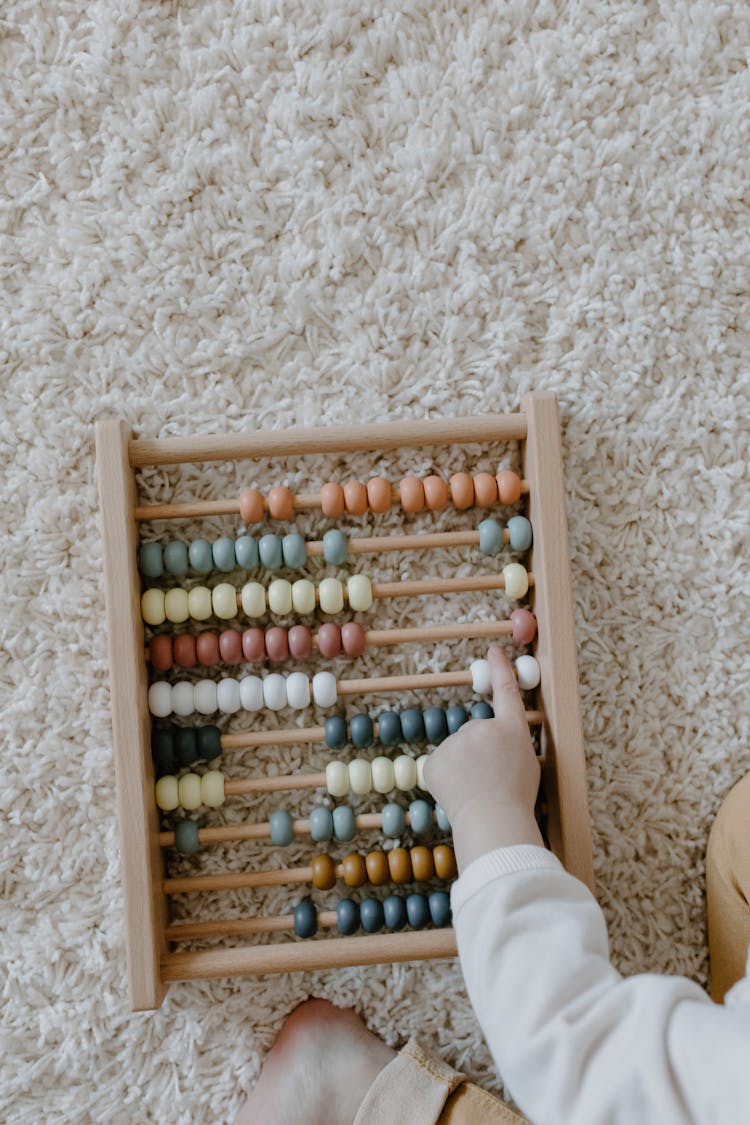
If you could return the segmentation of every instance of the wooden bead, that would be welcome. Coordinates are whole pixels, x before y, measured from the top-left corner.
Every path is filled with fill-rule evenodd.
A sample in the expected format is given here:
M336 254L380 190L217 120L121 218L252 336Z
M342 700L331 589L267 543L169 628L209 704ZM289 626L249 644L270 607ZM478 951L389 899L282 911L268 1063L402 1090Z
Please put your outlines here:
M448 845L438 845L433 850L433 857L435 873L439 879L453 879L457 874L457 867L453 848Z
M144 592L141 599L141 609L143 620L148 624L154 626L161 625L164 621L166 616L165 611L165 596L164 591L156 588L151 588Z
M520 690L532 690L538 686L541 676L539 664L535 658L527 653L518 657L515 662L515 666L518 683Z
M168 775L160 778L156 783L155 790L155 796L157 807L164 811L172 811L178 807L179 803L179 792L178 781L176 776Z
M239 507L241 519L246 523L251 524L261 523L264 518L264 500L261 492L254 488L246 488L241 491L239 495Z
M330 614L335 614L341 611L344 603L343 594L343 585L341 581L332 577L326 577L320 582L318 590L319 602L322 612Z
M451 476L449 484L452 504L457 510L465 510L472 506L474 502L474 485L471 475L462 471Z
M221 660L228 665L236 665L241 663L243 655L241 634L236 629L225 629L219 636L219 649Z
M432 850L426 846L420 845L410 848L410 856L414 881L423 882L433 878L435 871Z
M166 671L171 668L173 661L173 645L171 636L167 634L160 634L153 637L150 643L149 650L149 659L152 666L159 671Z
M447 506L449 499L449 490L445 481L440 477L436 475L430 475L423 480L423 487L426 506L433 511L437 511L444 510Z
M394 883L401 884L409 882L412 878L412 867L409 853L404 847L397 847L387 853L389 870L391 879Z
M213 612L211 590L204 586L196 586L191 588L188 594L188 602L189 614L192 619L198 621L204 621L211 617Z
M330 856L326 854L321 854L314 857L311 864L312 874L312 883L315 888L321 890L329 890L335 885L336 879L335 866Z
M289 655L288 634L285 628L278 626L272 626L266 630L264 638L265 647L265 651L268 657L271 661L278 662L286 660Z
M491 474L487 472L480 472L474 476L473 481L475 505L482 507L488 507L492 506L497 502L498 494L498 490L496 478Z
M378 886L387 882L389 878L389 867L386 855L381 851L372 851L366 855L365 861L368 880L371 885Z
M241 599L243 612L249 617L253 618L257 618L265 615L266 609L266 592L264 586L257 582L252 581L244 584L241 590Z
M418 512L423 510L425 503L425 496L423 484L421 480L413 476L407 476L400 481L399 490L401 505L404 512Z
M226 620L234 618L237 614L238 610L236 588L228 583L220 583L212 589L212 600L213 612L218 618Z
M357 853L350 853L342 860L343 878L346 885L353 888L362 886L367 881L367 873L365 861L361 855Z
M215 633L209 632L203 632L196 639L196 653L198 661L201 665L212 667L220 662L220 654L218 637Z
M292 612L292 587L290 582L285 579L274 579L269 585L267 592L267 598L269 611L276 615L283 616Z
M293 517L294 507L294 498L290 488L283 486L275 486L269 491L268 498L268 508L271 518L278 520L289 520Z
M505 584L505 595L516 600L524 597L528 591L528 575L526 570L520 563L510 563L504 567L502 572Z
M201 779L199 775L192 773L186 773L179 779L178 786L179 803L182 808L186 810L193 810L199 808L201 804Z
M536 635L537 627L536 619L531 611L524 608L515 608L510 615L510 621L512 628L512 639L514 644L519 645L523 645L530 644L534 639Z
M315 611L316 601L315 588L313 582L308 579L298 579L292 584L291 589L292 605L295 613L306 615L311 614Z
M349 576L347 583L347 597L351 609L356 612L366 611L371 608L373 601L372 586L368 576L362 573Z
M194 709L194 688L191 683L182 681L172 685L172 710L174 714L185 717L191 714Z
M392 501L392 492L390 483L385 479L381 477L373 477L368 480L366 487L368 503L372 512L377 513L383 513L390 509Z
M289 629L287 637L290 655L295 659L302 660L310 656L312 652L312 635L310 630L307 626L301 625L294 625Z
M360 624L356 622L347 622L341 628L341 641L343 649L347 656L355 658L360 656L364 653L366 646L366 635L364 630Z
M265 644L265 634L260 628L252 627L243 631L242 636L242 644L243 656L247 662L258 662L264 659L266 655Z
M506 505L513 505L519 501L521 494L521 483L519 478L516 473L510 470L501 470L497 475L498 498L501 504Z
M188 607L188 591L178 587L168 590L165 596L164 605L165 614L168 621L172 623L179 624L185 622L188 618L189 614Z
M319 626L317 634L317 642L320 655L326 658L334 658L341 654L341 630L336 624L330 623L325 623Z
M196 638L191 634L186 633L176 636L173 641L173 658L174 662L183 668L190 668L195 667L198 662L196 650Z
M320 494L321 507L323 515L329 518L338 518L344 514L345 508L345 502L344 491L338 483L332 482L328 482L321 487Z
M348 514L360 516L367 511L368 503L367 490L365 485L358 481L349 481L343 486L345 505Z
M350 790L349 779L349 771L346 763L338 760L328 761L325 769L326 777L326 787L329 794L334 797L342 797L347 795Z
M209 770L201 777L201 795L202 803L209 807L220 807L225 801L224 776L219 770Z
M168 682L162 681L156 681L150 685L148 692L148 705L150 713L156 717L160 718L164 718L168 716L172 713L172 691L171 686Z
M352 792L358 795L365 795L372 792L373 784L371 763L365 759L358 758L352 760L349 764L348 768L349 772L349 783Z

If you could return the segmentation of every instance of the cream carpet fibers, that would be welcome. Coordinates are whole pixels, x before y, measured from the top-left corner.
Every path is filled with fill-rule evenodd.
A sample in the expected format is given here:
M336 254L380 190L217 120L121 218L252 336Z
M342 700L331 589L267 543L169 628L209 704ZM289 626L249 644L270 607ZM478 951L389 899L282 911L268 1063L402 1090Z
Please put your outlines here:
M127 1009L93 437L94 419L119 414L144 436L512 409L530 387L557 391L563 416L579 656L598 887L621 970L686 973L705 984L704 839L721 797L750 764L748 523L750 251L748 194L750 12L744 3L468 3L332 1L327 3L10 2L0 13L3 405L0 431L3 491L2 1071L0 1117L7 1122L228 1123L289 1010L312 993L355 1007L393 1045L415 1032L486 1085L499 1086L453 963L174 986L159 1013L131 1015ZM468 450L461 464L445 455L286 464L285 477L295 486L353 472L469 468L506 463L504 450ZM172 470L143 476L144 495L221 496L241 478L218 465L197 482ZM503 608L480 600L395 603L377 613L378 623L490 615ZM445 645L388 654L388 670L458 666L477 646ZM378 573L401 575L478 569L475 557L395 555ZM252 853L229 849L204 861L240 865ZM245 900L210 896L208 910L240 910ZM272 482L279 470L262 465L241 479ZM247 754L228 764L235 773L264 764ZM384 667L375 653L361 667Z

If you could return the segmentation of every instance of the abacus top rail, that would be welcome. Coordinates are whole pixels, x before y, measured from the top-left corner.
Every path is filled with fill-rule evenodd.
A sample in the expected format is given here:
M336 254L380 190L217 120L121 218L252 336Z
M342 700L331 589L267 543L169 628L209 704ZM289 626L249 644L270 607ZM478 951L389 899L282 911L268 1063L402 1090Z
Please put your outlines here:
M516 413L363 424L350 426L300 427L282 431L260 430L251 433L217 434L157 439L132 439L127 450L132 468L195 462L234 461L272 456L390 450L440 444L524 440L527 431L525 414Z

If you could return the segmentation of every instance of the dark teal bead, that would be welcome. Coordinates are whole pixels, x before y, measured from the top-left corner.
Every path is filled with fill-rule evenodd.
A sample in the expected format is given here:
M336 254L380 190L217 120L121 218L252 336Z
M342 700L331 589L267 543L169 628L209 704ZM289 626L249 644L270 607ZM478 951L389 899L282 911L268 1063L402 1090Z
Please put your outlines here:
M283 559L281 542L278 536L269 532L261 537L258 544L260 564L267 570L274 571L281 567Z
M188 766L199 760L198 740L196 729L191 727L176 727L174 731L175 755L178 766Z
M528 519L522 516L514 516L508 521L507 526L510 536L510 544L512 550L521 552L527 550L531 547L533 537L532 530L532 526Z
M175 769L174 734L172 728L153 728L151 736L151 748L153 760L159 771L163 773L172 773Z
M343 842L348 842L355 838L356 832L356 826L355 815L353 809L346 805L335 807L332 813L334 834L337 840Z
M140 547L139 554L139 567L144 577L151 578L158 578L162 576L163 572L163 553L161 544L157 542L144 542Z
M360 922L363 929L369 933L375 933L379 931L383 928L384 918L383 906L379 900L374 898L365 898L360 905Z
M465 723L469 720L469 714L461 704L449 706L445 713L447 726L449 734L453 734Z
M479 538L479 548L482 553L488 555L493 555L498 553L502 547L503 539L502 527L498 521L490 518L481 521L478 526Z
M199 849L198 822L190 818L186 818L177 821L175 825L175 847L182 854L188 855L195 854Z
M408 922L411 927L415 929L422 929L429 923L430 919L429 907L426 897L420 894L411 894L406 897L406 910Z
M334 827L332 814L327 808L320 806L312 809L309 816L310 826L310 835L312 840L319 843L330 841L334 833Z
M345 719L341 716L331 716L325 719L324 727L325 737L325 741L328 748L334 750L339 750L343 748L347 745L348 737L347 725Z
M394 712L384 712L378 718L378 736L381 744L388 746L396 745L402 741L402 731L400 718L398 714Z
M397 895L389 895L383 901L383 907L384 921L386 928L390 931L397 931L402 929L406 925L407 917L406 907L403 898Z
M431 707L423 711L423 717L426 739L428 743L436 745L443 741L448 735L448 730L445 712L441 707Z
M409 807L410 826L414 834L420 836L428 834L433 829L433 813L432 806L426 801L421 798L412 802Z
M186 544L181 541L170 541L163 547L163 558L165 570L170 574L179 577L184 577L187 575L189 566L188 549Z
M305 567L307 560L306 543L302 536L297 533L289 533L283 537L282 546L282 553L284 565L289 568L298 569Z
M208 724L197 728L198 750L199 758L206 761L211 761L221 755L221 733L217 726Z
M407 743L423 742L425 739L425 728L421 710L410 708L401 712L400 717L403 738Z
M224 573L228 573L236 569L235 540L229 537L221 537L214 542L212 548L212 555L215 568Z
M356 902L351 899L346 898L339 901L336 908L337 922L337 929L340 934L349 936L355 933L359 927L360 918L359 915L359 908Z
M395 803L387 803L382 810L382 830L384 835L390 838L397 838L401 836L405 829L405 813L403 808L399 805Z
M272 812L269 819L271 840L275 844L281 846L288 846L294 839L293 821L291 815L287 812L283 810L277 810Z
M251 535L244 535L237 538L235 545L235 555L238 567L245 569L255 569L259 564L259 553L257 541Z
M347 539L343 532L337 529L331 529L326 532L323 537L323 549L325 562L331 565L341 565L346 561L347 555Z
M369 715L365 713L361 713L353 716L349 723L351 741L353 746L358 749L366 748L372 745L374 736L373 723Z
M211 545L207 540L201 538L192 541L189 545L188 552L190 568L196 573L201 574L207 574L211 572L214 566L213 557L213 553Z
M445 927L451 925L451 911L450 896L447 892L441 891L437 891L429 894L428 899L428 905L430 917L433 924L437 927Z
M293 915L294 919L294 932L297 937L306 939L315 936L318 928L317 921L317 911L315 906L310 899L305 899L296 904Z
M494 711L491 705L485 701L481 701L473 704L471 711L471 719L488 719L494 717Z
M447 832L451 831L451 825L449 819L440 805L435 805L435 812L437 824L440 831Z

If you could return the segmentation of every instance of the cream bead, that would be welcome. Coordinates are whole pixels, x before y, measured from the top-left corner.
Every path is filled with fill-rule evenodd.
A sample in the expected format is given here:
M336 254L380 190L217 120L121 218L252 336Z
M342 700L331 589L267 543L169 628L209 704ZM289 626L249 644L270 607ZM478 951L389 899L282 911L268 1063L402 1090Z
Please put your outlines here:
M270 612L279 615L285 615L291 613L292 609L292 588L290 582L285 579L274 579L269 585L267 593L268 605Z
M503 574L505 585L505 590L506 596L515 599L520 599L524 597L528 590L528 575L526 570L520 563L510 563L503 568Z
M172 811L178 807L179 803L179 791L177 777L170 775L161 777L156 783L155 790L155 799L158 808L164 811Z
M422 754L416 758L417 772L417 784L419 788L427 792L429 791L426 785L424 774L425 765L429 758L429 754Z
M263 679L262 683L263 687L263 697L265 706L271 710L276 711L283 709L287 704L287 698L286 683L283 675L276 673L271 673Z
M311 698L310 689L310 682L308 676L301 672L294 672L289 674L286 680L286 688L288 704L292 709L299 710L304 709L310 705Z
M321 610L328 614L335 614L340 612L343 608L343 586L340 580L331 577L327 577L322 580L319 585L319 601Z
M365 759L359 758L351 761L348 766L349 778L349 784L352 792L358 795L364 795L370 793L373 787L372 772L370 762Z
M227 714L232 714L240 710L241 702L239 681L231 677L227 677L220 680L217 685L217 707L220 712Z
M178 783L179 801L179 805L186 810L193 810L199 808L201 804L201 780L200 776L194 773L187 773L180 778Z
M392 791L395 787L395 779L393 763L390 759L384 756L378 756L373 759L371 765L373 790L381 794L386 794Z
M172 688L170 684L164 681L156 681L149 687L148 696L148 704L150 713L156 717L164 718L170 715L172 711Z
M240 691L240 699L242 708L251 712L256 712L262 709L264 704L263 693L263 683L259 676L249 675L244 677L239 683Z
M258 618L264 616L266 609L266 594L265 589L259 582L249 582L244 584L241 590L241 602L243 611L249 618Z
M329 672L318 672L313 676L312 685L313 697L316 705L323 707L329 707L335 705L337 698L337 687L336 680L333 674Z
M172 712L176 715L183 717L190 715L194 712L195 708L194 699L194 686L191 682L181 681L172 685L171 702Z
M202 803L209 807L219 807L223 804L225 799L224 784L224 776L219 770L210 770L205 773L201 779L201 795Z
M539 664L535 658L527 653L518 657L515 662L516 673L520 690L531 690L537 687L540 681L541 676Z
M173 623L183 623L189 618L188 593L184 588L176 587L167 591L164 601L164 607L166 618Z
M349 778L349 771L347 765L341 761L335 760L329 762L326 766L326 786L329 794L334 797L342 797L347 795L350 789Z
M197 621L204 621L211 617L213 612L211 592L206 586L196 586L188 591L188 608L190 618Z
M397 789L405 791L414 788L417 783L417 767L415 759L408 755L399 755L393 763L395 786Z
M145 591L141 598L141 610L143 619L148 625L157 626L163 623L165 619L165 596L162 590L156 588L152 588Z
M215 682L209 679L204 679L197 682L194 686L194 707L196 711L207 716L217 711L217 687Z
M491 690L491 679L489 662L485 659L477 659L472 662L469 669L472 677L472 690L479 694L488 694Z
M212 603L214 615L224 620L229 620L237 615L237 599L235 587L228 583L220 583L212 590Z
M299 579L292 584L291 591L293 609L297 613L306 615L311 614L315 611L316 602L315 587L312 581L308 579Z
M347 595L350 607L354 611L366 611L371 608L373 601L372 586L369 577L363 574L357 574L349 577L347 584Z

